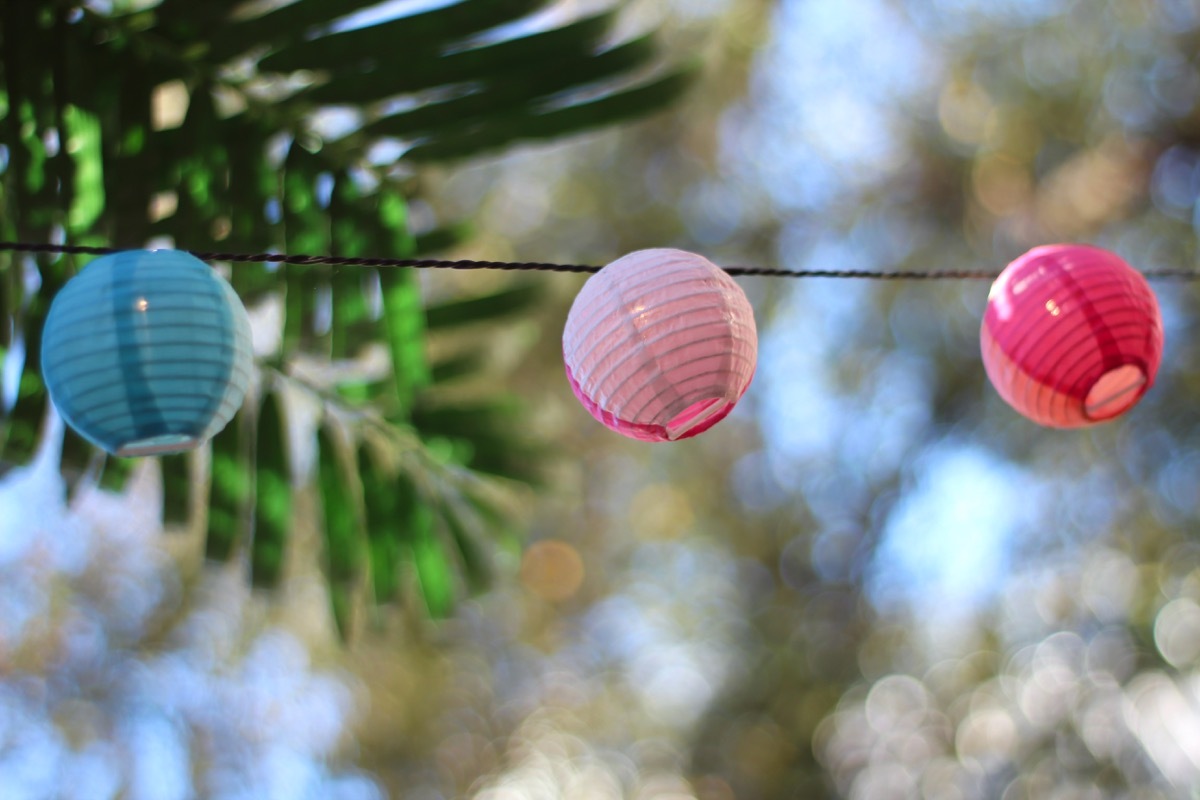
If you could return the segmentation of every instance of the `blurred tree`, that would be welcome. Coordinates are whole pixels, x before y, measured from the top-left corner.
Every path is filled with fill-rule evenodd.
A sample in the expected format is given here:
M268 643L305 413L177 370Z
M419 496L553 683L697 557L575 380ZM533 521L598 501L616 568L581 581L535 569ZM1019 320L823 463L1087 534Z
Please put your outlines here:
M1125 420L1084 432L1049 432L1019 419L987 388L977 355L984 287L955 285L825 286L796 286L772 330L787 370L760 375L766 447L739 474L744 514L786 520L786 534L756 555L772 571L774 589L754 615L745 680L731 682L697 731L692 766L697 776L714 776L739 797L1176 797L1197 786L1195 739L1182 732L1198 720L1189 687L1200 665L1181 631L1193 624L1196 504L1176 488L1193 461L1194 288L1159 284L1170 344L1155 392ZM1087 239L1115 249L1141 268L1195 263L1193 163L1190 130L1200 98L1195 83L1197 8L1191 3L1023 3L942 5L863 2L833 21L810 3L783 4L776 17L777 48L766 69L809 68L807 89L775 79L759 98L761 120L782 106L815 108L807 135L788 160L752 165L774 196L788 265L995 269L1032 245ZM863 47L885 30L889 41L875 60L844 66L837 53ZM833 110L846 114L840 136L857 147L843 151L823 138ZM780 137L761 130L742 125L743 140L773 145ZM822 56L785 56L819 43Z
M477 704L482 720L516 704L530 713L503 775L487 785L501 796L592 776L601 796L692 792L699 798L844 797L1178 797L1200 783L1195 745L1196 606L1194 409L1194 287L1157 283L1169 345L1156 390L1127 418L1087 432L1047 432L1020 419L989 389L979 363L978 330L987 284L745 283L765 312L760 373L745 404L762 426L760 442L734 419L702 440L659 450L633 448L589 427L566 391L547 391L539 418L574 459L555 474L570 491L542 503L533 539L565 539L579 549L588 577L570 601L545 601L534 584L493 607L494 620L522 620L522 637L485 647L489 665L464 667L463 685L490 687ZM865 0L839 5L799 1L775 4L766 35L741 4L705 21L741 59L711 60L722 79L661 123L586 142L588 158L545 152L450 179L442 203L480 211L483 253L510 249L544 258L597 259L637 247L670 244L703 251L722 263L767 262L795 268L996 269L1031 246L1061 240L1094 240L1142 268L1187 266L1195 261L1196 34L1200 12L1194 3L914 3ZM559 366L552 341L524 369L546 387ZM495 732L484 723L461 751L495 763ZM558 322L578 282L563 277L554 314ZM688 774L692 784L653 784L656 770ZM506 685L501 665L546 676Z

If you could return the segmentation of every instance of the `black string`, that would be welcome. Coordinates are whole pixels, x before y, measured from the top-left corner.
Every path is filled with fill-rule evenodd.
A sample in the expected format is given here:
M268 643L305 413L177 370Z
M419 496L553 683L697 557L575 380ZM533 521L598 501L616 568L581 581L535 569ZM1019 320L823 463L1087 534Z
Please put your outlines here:
M185 251L201 260L210 262L265 263L296 265L320 265L356 267L474 270L530 271L589 274L599 272L601 266L529 262L510 262L466 260L410 259L267 253L236 253L212 251ZM893 280L994 280L1001 272L986 270L931 270L899 271L845 270L826 269L792 270L762 267L733 266L722 268L732 276ZM84 255L109 255L129 249L112 247L0 241L0 251ZM1200 272L1187 269L1160 268L1142 271L1143 276L1159 279L1200 280Z

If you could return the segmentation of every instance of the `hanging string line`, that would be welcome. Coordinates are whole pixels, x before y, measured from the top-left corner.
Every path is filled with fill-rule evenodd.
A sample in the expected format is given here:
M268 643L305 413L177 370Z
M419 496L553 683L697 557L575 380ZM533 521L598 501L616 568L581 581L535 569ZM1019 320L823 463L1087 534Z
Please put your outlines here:
M591 274L601 271L601 266L529 262L382 258L268 253L236 253L213 251L185 251L205 262L268 263L309 266L316 265L355 267L471 270L525 271ZM819 269L793 270L766 267L730 266L722 269L731 276L895 280L994 280L1001 272L988 270L938 270L890 271ZM0 252L41 253L83 255L109 255L129 249L113 247L0 241ZM1200 280L1200 271L1170 268L1161 268L1141 271L1147 279Z

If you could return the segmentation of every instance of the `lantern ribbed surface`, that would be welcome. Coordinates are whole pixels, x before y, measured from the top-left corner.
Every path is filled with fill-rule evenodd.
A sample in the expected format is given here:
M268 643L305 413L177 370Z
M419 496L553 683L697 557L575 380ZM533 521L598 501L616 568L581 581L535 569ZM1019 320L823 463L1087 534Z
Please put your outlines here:
M608 265L588 280L571 306L563 334L563 352L567 375L575 395L594 417L612 430L642 441L672 441L702 434L726 416L748 388L756 368L757 338L752 308L742 290L725 272L701 256L674 249L653 249L634 252Z
M122 252L94 260L55 296L44 327L41 353L42 373L52 400L66 422L92 443L117 456L143 456L179 452L193 448L223 429L239 408L247 391L252 367L250 324L246 311L231 286L207 264L186 253L168 250Z
M1042 425L1059 428L1083 427L1110 419L1131 408L1151 388L1161 361L1164 334L1157 300L1144 277L1111 251L1083 245L1053 245L1035 248L1011 263L992 286L981 330L981 350L987 374L1000 395L1021 414Z

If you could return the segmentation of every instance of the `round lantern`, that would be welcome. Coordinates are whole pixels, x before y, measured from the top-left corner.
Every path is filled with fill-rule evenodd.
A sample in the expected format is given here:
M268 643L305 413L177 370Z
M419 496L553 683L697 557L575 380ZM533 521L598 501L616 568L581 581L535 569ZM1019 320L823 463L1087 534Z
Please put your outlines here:
M1078 245L1053 245L1035 248L1011 263L992 286L981 330L981 350L987 374L1001 396L1020 413L1041 425L1060 428L1081 427L1111 419L1131 408L1153 384L1161 359L1163 332L1158 302L1144 277L1116 255L1100 248Z
M244 400L253 366L248 315L231 286L210 267L184 251L125 251L97 259L71 280L54 298L44 326L41 355L42 371L50 396L63 418L84 437L108 452L124 457L156 455L192 449L224 428Z
M701 256L673 249L653 249L634 252L608 265L588 280L569 311L563 337L563 351L567 375L576 397L594 417L612 430L642 441L671 441L695 436L724 419L747 389L756 368L757 338L752 308L740 287L725 272Z

